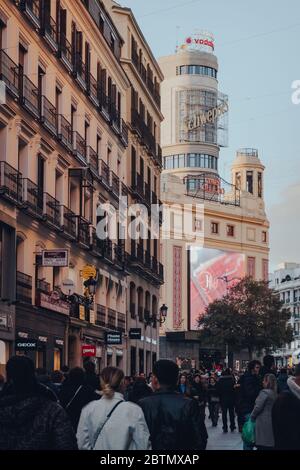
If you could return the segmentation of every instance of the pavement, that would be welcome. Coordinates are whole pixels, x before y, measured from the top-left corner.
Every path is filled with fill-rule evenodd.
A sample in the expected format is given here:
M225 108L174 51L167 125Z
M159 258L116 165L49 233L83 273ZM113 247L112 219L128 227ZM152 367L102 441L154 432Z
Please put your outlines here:
M208 417L206 419L206 424L207 430L209 437L208 439L207 450L241 450L243 449L243 445L240 433L236 430L232 433L229 428L228 433L223 433L222 426L222 419L220 414L217 427L212 427L212 424ZM208 415L208 410L206 410L206 415Z

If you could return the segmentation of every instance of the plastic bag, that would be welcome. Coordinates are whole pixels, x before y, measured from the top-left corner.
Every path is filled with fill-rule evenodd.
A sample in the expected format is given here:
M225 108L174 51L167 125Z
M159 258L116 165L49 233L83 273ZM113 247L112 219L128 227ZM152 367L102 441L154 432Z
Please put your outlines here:
M251 418L248 418L248 419L245 423L242 430L242 438L245 443L250 444L254 444L255 442L255 421L252 421Z

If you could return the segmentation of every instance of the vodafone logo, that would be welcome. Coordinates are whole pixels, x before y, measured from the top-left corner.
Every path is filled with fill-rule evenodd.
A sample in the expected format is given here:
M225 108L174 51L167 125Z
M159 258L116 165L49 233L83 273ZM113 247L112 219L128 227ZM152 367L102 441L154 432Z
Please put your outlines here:
M210 47L213 51L214 49L214 41L210 39L207 39L199 37L188 37L185 42L186 42L187 45L201 46L205 46Z

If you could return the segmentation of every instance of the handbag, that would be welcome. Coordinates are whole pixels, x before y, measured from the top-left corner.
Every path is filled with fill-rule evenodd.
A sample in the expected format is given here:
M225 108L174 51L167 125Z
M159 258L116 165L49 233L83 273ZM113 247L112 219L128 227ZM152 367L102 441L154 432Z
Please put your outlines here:
M244 424L242 430L242 437L243 441L247 444L255 444L255 421L252 421L250 417L249 417L247 421Z
M94 450L96 443L105 425L108 421L115 410L122 402L123 404L123 399L116 403L116 404L109 413L106 418L103 424L97 430L94 437L94 441L91 450Z

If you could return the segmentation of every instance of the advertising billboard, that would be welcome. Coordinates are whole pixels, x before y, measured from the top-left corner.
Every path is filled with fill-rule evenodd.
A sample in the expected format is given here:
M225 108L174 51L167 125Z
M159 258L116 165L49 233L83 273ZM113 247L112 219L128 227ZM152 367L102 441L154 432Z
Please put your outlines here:
M189 252L190 256L189 260L190 306L190 330L198 330L197 319L205 313L206 308L212 301L222 298L227 292L227 290L245 276L245 255L237 252L232 252L213 249L195 246L191 246Z

